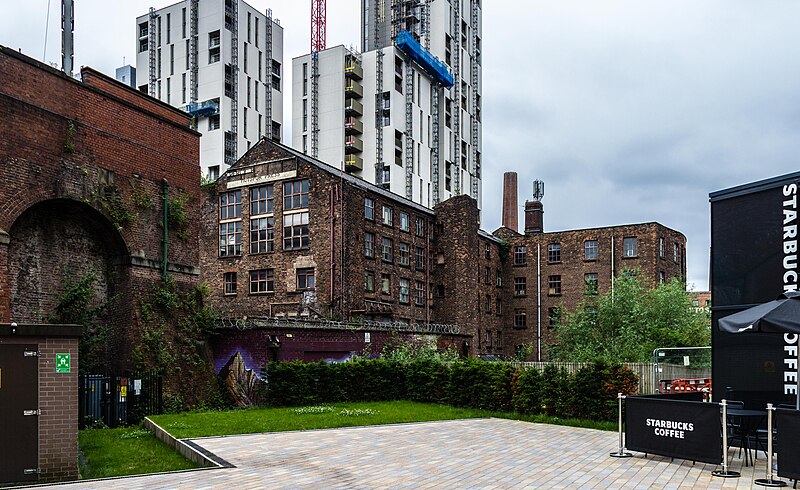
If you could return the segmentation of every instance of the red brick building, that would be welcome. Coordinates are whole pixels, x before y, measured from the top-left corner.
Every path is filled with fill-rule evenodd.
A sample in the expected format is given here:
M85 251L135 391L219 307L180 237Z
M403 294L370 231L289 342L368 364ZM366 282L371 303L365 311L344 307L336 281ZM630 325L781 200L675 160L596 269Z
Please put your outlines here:
M537 345L553 340L549 331L560 308L576 308L589 281L600 293L610 288L611 278L630 268L653 283L685 273L685 238L681 234L656 223L550 233L541 232L541 205L530 207L525 220L540 220L523 235L502 227L493 236L479 229L479 213L475 201L467 196L454 197L437 205L432 211L279 144L262 140L216 182L216 187L203 208L204 236L218 237L201 244L203 280L210 286L215 307L229 315L229 326L258 329L273 342L275 359L338 359L372 346L355 335L332 341L324 320L345 321L361 334L399 327L410 333L459 332L463 338L445 336L465 354L514 354L520 344ZM231 330L222 358L236 350L234 344L248 345L252 355L262 360L268 357L264 341L257 345ZM300 345L296 335L284 336L286 329L302 324L309 333ZM228 359L217 358L218 365Z
M97 371L164 367L171 362L185 361L184 376L202 377L202 370L195 361L197 346L178 344L172 328L179 318L161 315L152 298L168 284L177 292L194 290L199 282L199 224L196 219L200 204L199 134L188 127L188 115L89 68L81 69L81 81L7 48L0 47L0 210L0 322L49 323L63 315L58 307L73 299L66 293L81 284L91 288L91 296L77 311L100 310L96 328L84 333L84 339L93 341L93 358L81 358L81 365ZM172 212L164 213L166 201L173 203ZM208 382L215 383L208 367Z

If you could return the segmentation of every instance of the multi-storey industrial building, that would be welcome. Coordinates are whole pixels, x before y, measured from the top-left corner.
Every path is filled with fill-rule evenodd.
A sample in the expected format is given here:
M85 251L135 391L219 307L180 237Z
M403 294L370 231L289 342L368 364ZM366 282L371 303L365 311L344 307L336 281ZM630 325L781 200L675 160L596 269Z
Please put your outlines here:
M420 333L448 333L463 354L514 354L518 346L534 345L537 358L554 339L561 312L577 308L588 290L602 294L611 288L613 276L634 272L651 285L685 274L685 236L658 223L649 223L544 233L541 201L526 202L524 234L516 231L516 223L510 223L491 234L479 229L477 202L467 195L453 196L430 209L273 141L263 140L217 181L216 192L203 207L204 236L219 238L201 243L202 280L212 288L211 302L241 329L261 328L262 336L231 330L230 346L261 342L251 348L266 352L266 339L283 346L272 355L278 359L340 359L368 347L368 339L389 328L400 328ZM332 326L341 333L330 339ZM351 326L333 324L331 318Z
M242 0L185 0L158 10L153 9L136 19L137 65L139 89L171 105L184 109L192 115L194 127L201 133L200 163L203 175L215 179L263 136L280 140L283 115L282 88L283 30L278 21L273 19L270 10L261 13Z
M362 54L339 45L293 59L292 71L292 145L297 149L355 176L429 208L453 196L467 194L481 203L481 6L479 0L392 0L371 2L362 0Z

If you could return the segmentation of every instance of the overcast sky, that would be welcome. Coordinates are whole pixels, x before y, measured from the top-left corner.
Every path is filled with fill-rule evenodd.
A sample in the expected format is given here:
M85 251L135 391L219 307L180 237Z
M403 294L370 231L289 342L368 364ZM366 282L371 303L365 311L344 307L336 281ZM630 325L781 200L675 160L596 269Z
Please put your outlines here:
M655 221L685 233L688 241L688 283L699 291L708 287L710 233L708 192L799 170L796 154L800 139L800 2L793 0L661 0L641 1L553 0L543 1L483 0L483 227L490 232L500 226L502 172L512 170L519 172L520 205L531 196L531 182L537 178L546 182L545 231ZM135 61L135 17L175 1L76 0L75 64L88 65L113 76L115 67ZM0 44L19 49L35 58L60 64L60 0L51 0L49 26L46 30L48 0L7 1L0 19ZM277 1L253 0L248 3L262 11L270 7L285 29L284 66L290 66L291 58L309 52L309 1ZM328 0L328 46L343 44L359 48L358 0ZM285 92L284 134L290 134L289 90ZM290 87L290 70L284 70L284 87Z

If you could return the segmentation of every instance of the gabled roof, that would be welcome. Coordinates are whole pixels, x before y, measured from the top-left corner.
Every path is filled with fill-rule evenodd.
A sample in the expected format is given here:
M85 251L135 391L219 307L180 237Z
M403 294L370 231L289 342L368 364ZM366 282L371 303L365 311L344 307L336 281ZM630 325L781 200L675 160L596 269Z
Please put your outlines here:
M260 141L254 145L219 178L224 177L227 173L245 167L257 165L264 162L256 161L249 163L245 163L248 155L256 149L264 145L271 145L286 153L291 157L303 162L311 165L337 178L339 178L355 186L363 189L371 193L377 194L383 197L431 216L435 214L432 210L401 196L345 172L322 161L305 154L279 142L263 137Z

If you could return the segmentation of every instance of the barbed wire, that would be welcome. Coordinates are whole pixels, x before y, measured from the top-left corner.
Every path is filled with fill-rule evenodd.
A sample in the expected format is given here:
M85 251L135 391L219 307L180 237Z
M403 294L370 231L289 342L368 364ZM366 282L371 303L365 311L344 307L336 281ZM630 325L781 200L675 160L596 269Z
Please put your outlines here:
M220 318L217 323L217 327L221 329L231 329L246 330L258 328L283 327L311 329L363 331L393 331L415 333L423 333L445 335L453 335L460 334L460 327L456 324L422 323L390 322L384 322L369 320L365 320L357 322L345 322L323 319L266 317L244 317L240 318Z

